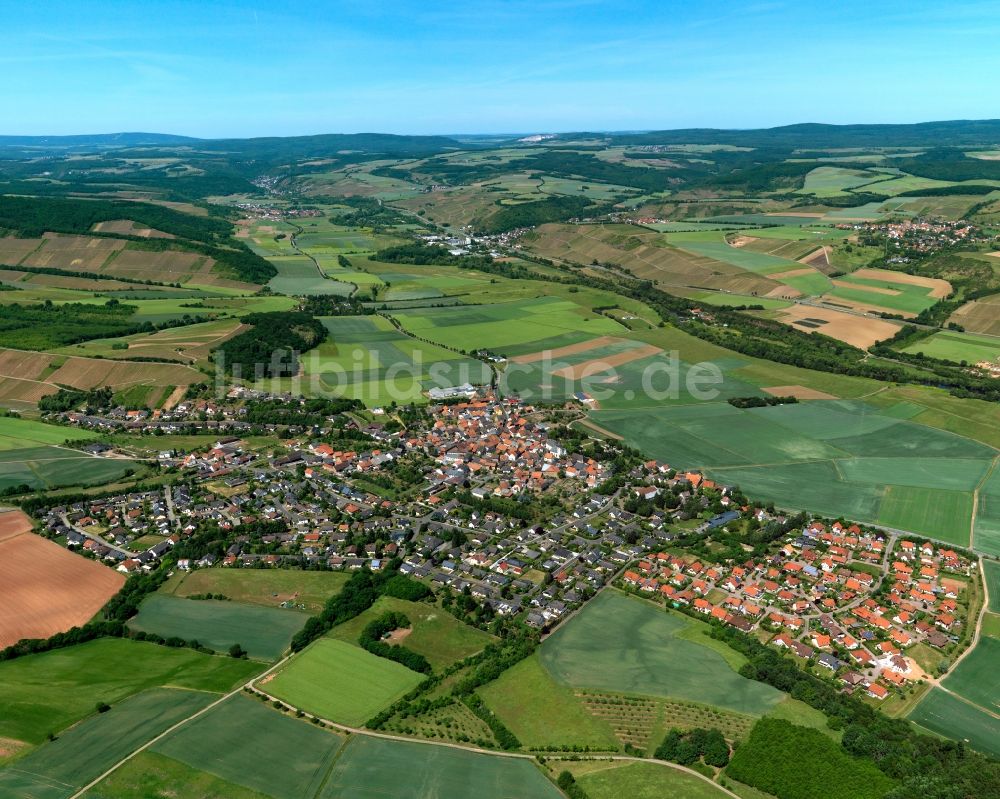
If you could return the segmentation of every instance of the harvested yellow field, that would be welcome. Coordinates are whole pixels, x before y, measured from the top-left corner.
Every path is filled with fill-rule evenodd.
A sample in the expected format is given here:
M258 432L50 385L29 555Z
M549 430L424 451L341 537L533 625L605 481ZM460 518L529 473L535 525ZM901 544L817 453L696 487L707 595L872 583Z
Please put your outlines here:
M763 387L761 390L773 396L780 397L794 397L800 400L825 400L838 399L835 396L818 390L798 385L790 385L786 386Z
M542 360L547 356L553 358L565 357L590 351L596 348L622 342L626 340L610 336L603 336L594 339L549 350L512 357L509 361L513 363L524 364L532 363Z
M21 261L24 266L47 267L78 271L98 272L113 255L125 246L124 241L107 238L101 238L86 236L45 233L44 244Z
M553 375L572 380L579 380L602 373L610 368L626 364L662 352L659 348L650 344L642 346L604 357L594 359L561 368L553 371Z
M84 389L106 386L118 390L137 385L160 386L186 386L205 379L202 373L186 365L174 364L133 362L59 355L52 353L34 352L0 348L0 399L16 402L34 404L42 397L56 392L60 386Z
M1000 295L994 295L967 303L956 310L948 321L961 325L966 331L991 335L1000 335Z
M12 266L20 264L25 257L39 247L42 243L44 239L26 239L11 237L2 237L0 240L0 264L8 265Z
M146 238L175 238L173 235L139 224L131 220L124 219L122 220L113 220L95 223L92 229L95 232L131 235Z
M853 277L870 280L878 280L905 285L913 285L929 289L928 295L935 299L942 299L951 295L952 287L948 281L941 279L931 278L887 270L863 268L853 272ZM865 286L866 290L875 292L875 288Z
M136 279L151 279L163 282L183 282L195 273L200 273L206 265L209 271L214 261L197 253L174 251L153 252L141 250L125 249L116 256L106 269L106 273Z
M795 304L776 312L775 316L779 321L792 325L805 332L817 332L859 348L866 349L879 341L892 337L899 329L899 324L887 320L871 318L848 313L829 308L800 304Z

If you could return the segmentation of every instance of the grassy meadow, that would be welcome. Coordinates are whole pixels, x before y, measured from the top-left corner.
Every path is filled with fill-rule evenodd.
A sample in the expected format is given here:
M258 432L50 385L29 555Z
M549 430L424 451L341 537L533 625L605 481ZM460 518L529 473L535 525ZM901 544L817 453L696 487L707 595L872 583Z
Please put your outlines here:
M160 589L160 593L186 598L192 595L222 594L235 602L279 609L282 603L290 603L297 609L310 613L319 612L328 598L338 593L350 575L340 572L303 571L286 569L242 569L220 567L175 573Z
M351 644L357 644L361 631L368 623L390 611L404 613L411 623L410 631L400 644L426 657L435 669L440 669L482 650L488 644L496 640L493 636L463 623L446 611L434 605L423 602L413 602L383 595L368 609L356 617L336 627L327 636Z
M423 676L393 661L378 657L356 645L324 637L290 659L262 689L294 706L323 717L349 726L359 726L419 684Z

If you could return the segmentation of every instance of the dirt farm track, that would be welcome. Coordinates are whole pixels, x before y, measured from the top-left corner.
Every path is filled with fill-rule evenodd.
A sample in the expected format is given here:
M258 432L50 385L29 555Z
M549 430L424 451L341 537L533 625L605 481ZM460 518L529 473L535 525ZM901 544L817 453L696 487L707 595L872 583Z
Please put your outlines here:
M20 511L0 512L0 649L26 638L45 638L89 621L126 580L123 575L104 565L91 561L31 532L31 521Z

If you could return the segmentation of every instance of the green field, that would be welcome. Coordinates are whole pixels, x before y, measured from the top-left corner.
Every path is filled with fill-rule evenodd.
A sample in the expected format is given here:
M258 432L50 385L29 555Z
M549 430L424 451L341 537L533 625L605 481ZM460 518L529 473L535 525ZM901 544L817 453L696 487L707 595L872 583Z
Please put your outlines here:
M667 240L672 244L687 251L737 266L745 270L762 274L778 273L804 267L803 265L790 260L730 245L725 240L725 233L687 233L665 234Z
M183 763L147 750L122 765L108 777L84 795L86 799L187 799L271 799L267 795L248 789L205 772L198 771Z
M986 585L989 596L989 601L988 610L992 613L1000 614L1000 562L985 559L982 561L985 574Z
M97 433L85 430L69 429L65 427L34 421L10 417L0 417L0 451L22 449L50 445L61 445L68 439L78 440L83 439L92 439L97 437Z
M592 715L575 696L572 688L555 680L542 665L536 653L502 673L500 677L480 688L478 692L488 706L527 748L584 745L596 750L618 751L620 744L608 723Z
M378 657L357 646L326 637L315 642L287 663L264 688L268 692L294 706L331 720L351 726L359 726L419 684L424 677L393 661Z
M257 607L236 602L213 600L190 600L155 593L142 602L138 615L128 622L132 629L155 633L165 638L178 637L187 640L197 640L203 645L220 652L225 652L234 644L240 644L252 659L277 660L287 648L292 637L304 624L304 616L291 610Z
M751 496L786 507L892 526L968 546L974 491L990 467L996 451L968 438L907 420L921 410L898 403L881 408L857 400L817 401L743 411L722 403L630 410L599 410L590 415L600 427L623 436L627 442L678 468L704 468L712 477L741 487ZM989 479L981 495L976 546L990 537L994 508ZM995 505L1000 513L1000 481ZM997 543L1000 547L1000 520L998 516Z
M742 305L753 306L760 305L766 310L779 310L789 307L791 303L785 300L717 292L693 292L687 296L698 302L716 306L738 306Z
M144 689L165 685L211 692L224 692L245 681L260 670L260 665L251 662L201 654L189 649L172 648L118 638L104 638L74 646L0 663L0 736L40 744L49 732L57 733L91 713L99 700L112 704Z
M354 287L351 283L334 279L321 273L314 262L308 257L300 255L289 255L285 256L273 256L269 258L279 273L269 281L268 286L275 292L294 296L328 294L347 296L353 292Z
M279 799L312 799L319 791L333 759L343 743L341 736L276 711L260 701L243 695L236 695L155 744L152 750L201 771L207 772L227 781Z
M965 362L972 364L984 361L995 362L1000 355L1000 338L989 336L951 331L941 331L903 348L903 352L948 360L958 363Z
M995 468L980 487L974 533L974 543L976 549L996 557L1000 557L1000 469ZM992 594L990 600L994 602Z
M90 718L40 748L0 770L0 795L36 799L65 799L127 755L176 723L210 704L218 697L210 693L169 688L148 690L112 707L110 711Z
M650 603L607 590L586 605L568 624L559 627L544 643L538 652L541 663L557 680L576 687L685 699L753 715L763 714L781 700L782 694L769 686L742 678L716 650L681 636L682 631L699 623L663 611Z
M987 636L981 636L974 649L966 655L955 669L950 671L942 683L943 687L968 700L988 711L994 713L1000 712L1000 682L996 678L997 667L1000 662L1000 640Z
M326 572L283 569L240 569L227 567L222 568L199 569L188 572L177 572L160 588L161 593L183 597L208 594L222 594L233 601L277 608L284 602L292 602L296 607L312 614L321 610L326 600L339 592L349 576L342 572Z
M827 296L875 306L914 316L939 301L930 296L930 289L922 286L899 283L888 280L861 278L849 273L837 279L846 285L835 286L827 292ZM889 294L871 289L887 289L895 293Z
M485 348L505 355L511 346L540 341L568 333L585 333L590 337L620 334L628 331L616 322L603 316L598 316L571 301L550 297L463 308L440 308L393 312L393 316L407 331L440 344L466 349Z
M86 486L110 483L124 476L129 470L139 473L145 472L144 466L134 461L96 457L77 451L54 446L36 446L0 449L0 490L25 484L34 489L49 489L67 486ZM0 437L0 445L8 444L13 440ZM63 435L71 431L59 429Z
M620 799L625 796L631 799L660 799L664 797L677 797L681 799L721 799L728 794L704 779L672 767L655 763L633 763L622 765L610 763L602 763L595 768L595 764L566 764L571 773L578 772L577 781L591 799ZM552 764L558 771L563 764Z
M806 175L803 187L796 193L805 194L811 194L818 197L835 197L842 196L846 193L845 189L850 189L889 177L878 173L830 166L821 166L813 170Z
M383 405L394 399L398 402L421 401L421 392L431 387L457 385L467 382L477 385L489 384L491 372L484 363L436 345L414 339L395 329L390 321L381 316L321 318L330 333L329 339L302 357L305 393L320 394L332 393L358 399L370 405Z
M967 741L973 748L996 757L1000 757L1000 720L936 687L930 691L910 713L907 718L927 729L948 738Z
M909 531L927 532L937 538L963 545L967 542L972 521L973 497L967 492L962 492L892 485L887 488L879 509L878 522L886 526Z
M318 799L381 799L385 797L396 799L529 799L558 799L562 794L539 770L531 760L488 755L435 745L385 740L366 736L356 736L351 739L338 759Z
M432 604L413 602L383 595L364 613L336 627L329 633L329 637L352 644L357 644L362 629L371 621L389 611L397 611L406 615L412 626L402 645L424 656L436 670L482 650L490 642L496 640L493 636L463 623L447 612Z

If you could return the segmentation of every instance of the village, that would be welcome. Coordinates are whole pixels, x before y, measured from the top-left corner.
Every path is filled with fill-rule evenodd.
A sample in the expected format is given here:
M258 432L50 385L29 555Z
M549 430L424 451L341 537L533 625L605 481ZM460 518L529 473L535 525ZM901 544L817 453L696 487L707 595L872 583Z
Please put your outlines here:
M961 244L989 241L993 238L966 220L954 220L916 217L911 219L893 219L877 222L855 222L836 225L837 229L858 231L860 243L876 246L890 245L896 249L919 254L931 253ZM907 262L905 256L895 262Z
M379 569L399 558L399 571L452 595L464 595L484 627L501 618L548 632L608 584L735 627L822 669L847 689L880 701L940 675L924 670L956 649L969 616L967 587L976 564L969 555L927 541L845 523L792 518L747 500L735 489L657 461L638 462L616 475L610 458L579 454L550 435L552 415L514 398L499 399L489 394L430 407L419 423L354 425L358 438L350 449L325 442L331 428L287 428L281 454L257 452L236 435L220 436L210 448L185 454L161 452L160 463L181 478L162 488L51 507L40 512L48 536L128 574L154 571L163 555L207 526L218 530L226 548L176 560L179 571L209 567ZM729 536L761 527L778 531L763 557L700 559L673 541ZM214 416L238 424L240 396L217 401L198 400L179 404L174 413ZM95 418L68 412L65 423L91 425Z

